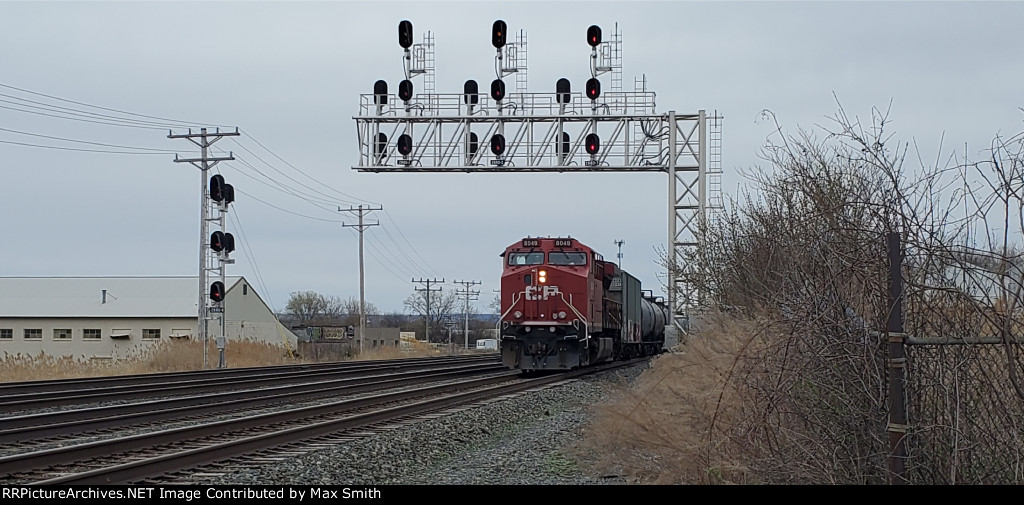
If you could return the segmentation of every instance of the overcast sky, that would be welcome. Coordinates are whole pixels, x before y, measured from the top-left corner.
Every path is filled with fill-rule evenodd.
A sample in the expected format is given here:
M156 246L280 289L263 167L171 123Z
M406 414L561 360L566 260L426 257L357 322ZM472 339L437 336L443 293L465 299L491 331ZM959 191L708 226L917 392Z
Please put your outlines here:
M488 84L494 76L490 28L495 19L505 20L511 33L527 31L529 92L551 92L558 77L568 77L579 91L590 72L586 27L600 24L607 39L617 21L623 36L623 78L626 91L641 74L657 94L657 110L694 113L701 109L724 115L723 186L728 196L744 183L738 171L761 164L756 154L775 126L759 118L762 109L772 110L786 129L824 124L840 102L849 114L867 118L872 107L889 107L897 138L917 142L928 164L955 151L980 155L994 135L1022 131L1024 66L1020 34L1024 2L284 2L0 2L0 276L196 275L198 270L199 170L173 160L173 151L190 158L199 154L190 142L167 138L166 122L125 113L172 119L175 125L237 125L244 134L215 144L240 159L217 167L237 193L228 227L239 243L228 275L245 275L275 309L282 310L291 292L309 290L346 298L359 296L357 232L340 225L354 221L336 208L369 203L386 209L371 216L383 225L367 230L366 298L385 311L401 311L418 278L481 281L479 310L485 310L499 284L502 249L525 236L573 236L613 259L617 240L624 240L622 265L660 295L664 278L657 255L667 236L667 177L663 174L375 174L353 171L358 155L354 121L361 93L370 93L375 80L386 79L393 93L404 72L396 25L405 18L413 22L416 43L428 29L435 36L437 92L459 93L466 78ZM122 118L105 120L83 112Z

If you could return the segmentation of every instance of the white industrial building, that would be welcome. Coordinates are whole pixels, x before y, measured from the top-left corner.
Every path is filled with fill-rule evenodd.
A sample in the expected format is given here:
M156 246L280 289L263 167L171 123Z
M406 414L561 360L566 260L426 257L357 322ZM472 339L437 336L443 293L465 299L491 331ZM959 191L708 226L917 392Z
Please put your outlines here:
M78 359L118 359L135 356L161 341L196 337L199 296L198 277L0 277L0 359L43 353L53 356L66 356ZM224 307L227 346L233 341L248 339L281 345L283 349L296 349L296 336L282 325L273 312L245 279L240 277L227 277ZM219 329L214 319L210 324L211 341Z

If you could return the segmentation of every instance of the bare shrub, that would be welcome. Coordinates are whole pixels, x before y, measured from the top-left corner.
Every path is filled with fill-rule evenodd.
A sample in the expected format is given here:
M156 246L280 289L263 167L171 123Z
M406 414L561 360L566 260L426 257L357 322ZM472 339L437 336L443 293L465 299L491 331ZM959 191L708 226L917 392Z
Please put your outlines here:
M828 128L771 137L761 153L770 166L748 172L749 186L721 217L702 226L705 246L685 258L686 268L671 264L697 291L708 311L675 356L658 359L636 387L621 391L617 402L603 410L583 447L610 448L611 460L596 462L595 468L632 475L642 482L717 483L806 483L867 484L889 482L889 375L886 332L889 318L887 232L898 232L903 242L904 328L909 335L907 399L910 411L908 481L920 483L1016 483L1022 481L1018 451L1005 449L1024 439L1024 392L1019 344L1024 286L1024 259L1019 252L1024 226L1024 134L993 143L991 160L903 170L910 145L893 143L886 113L874 109L867 125L839 110ZM996 347L954 350L926 344L941 341Z

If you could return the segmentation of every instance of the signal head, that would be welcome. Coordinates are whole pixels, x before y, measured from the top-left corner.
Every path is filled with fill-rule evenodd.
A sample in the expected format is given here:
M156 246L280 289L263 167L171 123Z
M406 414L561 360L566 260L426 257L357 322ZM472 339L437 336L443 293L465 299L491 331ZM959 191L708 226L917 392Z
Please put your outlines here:
M413 31L411 22L407 20L404 20L399 23L398 29L399 37L399 44L402 48L407 49L413 44Z
M387 82L383 80L377 80L374 85L374 105L387 105L387 99L388 89Z
M469 144L468 148L471 155L474 155L477 151L479 146L479 142L477 134L471 132L469 135Z
M375 152L383 158L387 144L388 139L386 134L382 132L379 132L375 143Z
M210 198L215 201L220 202L224 200L224 188L225 184L223 176L219 174L216 174L211 177L209 186Z
M492 45L498 49L502 48L506 43L506 37L507 27L505 22L501 20L494 21L492 28Z
M599 97L601 92L600 87L600 81L596 78L590 78L586 84L586 93L588 98L595 100Z
M233 203L235 200L233 186L230 184L224 184L223 191L223 203L228 204Z
M479 91L477 82L474 80L467 80L464 85L464 102L468 105L475 105L479 103Z
M600 143L598 135L594 133L589 133L585 139L586 149L588 154L594 155L598 153L600 149Z
M404 156L408 156L412 151L412 138L407 134L403 134L398 138L397 143L397 148L400 154Z
M225 247L225 236L223 232L219 231L215 231L211 234L210 241L210 247L213 251L217 252L221 252Z
M494 155L499 156L504 154L505 150L506 144L504 136L500 134L495 134L491 139L491 150Z
M502 101L505 97L505 83L500 79L495 79L491 85L491 98L498 102Z
M211 284L210 288L209 295L212 300L216 302L220 302L224 300L225 292L224 285L221 281L216 281Z
M556 83L556 93L557 103L569 103L571 99L571 88L570 81L565 78L560 78Z
M602 35L601 29L597 25L593 25L588 28L587 35L587 40L588 44L592 47L597 47L601 43Z
M407 79L400 82L398 94L399 98L405 102L407 102L411 100L413 93L413 83Z

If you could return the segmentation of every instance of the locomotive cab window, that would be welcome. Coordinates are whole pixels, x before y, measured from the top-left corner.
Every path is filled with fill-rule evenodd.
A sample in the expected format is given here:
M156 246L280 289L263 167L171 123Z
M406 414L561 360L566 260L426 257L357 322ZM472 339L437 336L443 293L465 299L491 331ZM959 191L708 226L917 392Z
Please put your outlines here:
M544 252L513 252L509 254L508 263L510 266L533 265L543 264L544 260Z
M587 264L586 253L582 252L550 252L548 255L548 260L549 264L556 265L581 266Z

